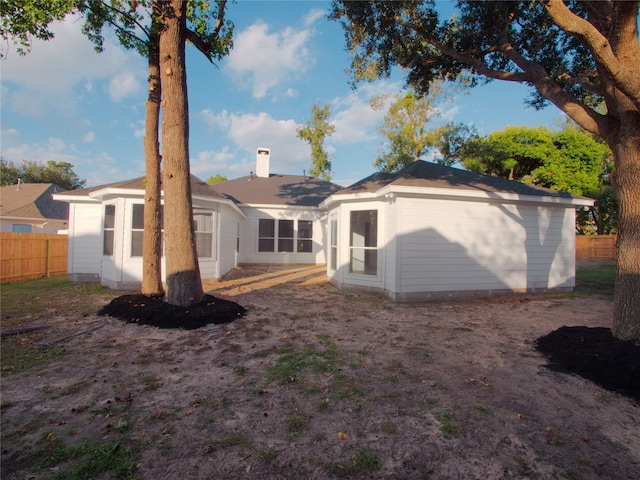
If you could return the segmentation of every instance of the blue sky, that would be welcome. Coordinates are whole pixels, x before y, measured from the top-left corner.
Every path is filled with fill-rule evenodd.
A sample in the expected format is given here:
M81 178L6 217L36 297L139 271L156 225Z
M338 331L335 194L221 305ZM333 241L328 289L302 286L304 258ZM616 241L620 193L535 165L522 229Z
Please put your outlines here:
M229 5L228 16L236 26L233 53L214 67L193 46L187 47L187 67L190 116L190 160L192 173L204 180L219 173L232 179L255 171L256 147L271 147L271 173L301 174L311 166L309 145L296 137L296 128L310 119L313 103L330 104L335 132L325 143L333 158L333 181L346 186L374 172L373 163L383 139L376 133L385 112L370 109L368 100L379 93L399 93L404 85L402 75L351 89L346 72L350 63L341 26L326 19L329 2L314 1L240 0ZM7 58L0 61L1 117L0 153L5 160L65 161L74 165L74 171L91 186L144 176L143 140L146 90L146 61L141 57L120 47L114 38L107 38L105 52L97 54L81 32L81 20L71 17L53 27L56 37L48 42L34 42L30 53L22 58L9 45ZM459 95L443 108L442 119L474 125L482 136L510 125L553 125L563 114L553 106L538 112L524 104L528 87L504 82L494 82Z

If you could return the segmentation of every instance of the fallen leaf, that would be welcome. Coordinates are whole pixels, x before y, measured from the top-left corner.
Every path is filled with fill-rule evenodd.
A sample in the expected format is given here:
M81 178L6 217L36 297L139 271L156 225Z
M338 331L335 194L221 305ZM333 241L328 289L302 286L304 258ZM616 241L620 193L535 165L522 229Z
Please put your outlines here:
M341 440L346 440L348 439L348 435L342 432L339 432L338 434L338 438Z

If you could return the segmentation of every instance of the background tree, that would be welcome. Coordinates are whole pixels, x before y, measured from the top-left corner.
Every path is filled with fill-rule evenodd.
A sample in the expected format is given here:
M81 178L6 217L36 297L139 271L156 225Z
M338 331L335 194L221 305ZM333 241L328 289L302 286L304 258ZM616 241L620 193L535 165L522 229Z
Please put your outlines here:
M580 233L612 232L617 226L617 204L609 179L611 164L611 152L607 145L575 126L567 125L562 130L557 131L542 127L509 127L492 133L485 137L476 137L462 144L456 153L460 162L467 169L481 173L530 183L560 191L586 196L596 199L596 204L588 209L578 211L576 227Z
M453 148L455 135L462 135L463 127L452 123L428 128L428 124L442 115L441 105L451 100L454 92L459 86L452 83L434 82L429 93L421 96L410 90L404 94L375 96L370 102L371 107L376 110L383 109L391 96L393 101L384 117L382 125L377 130L386 140L373 166L384 172L395 172L417 160L423 159L429 152L443 147L444 153L438 157L446 164L445 156L451 155L449 149Z
M485 137L477 137L466 144L463 150L462 164L468 169L488 175L497 176L513 180L521 180L530 175L533 170L543 165L548 157L555 155L555 149L551 135L551 130L544 127L521 127L509 126L502 130L494 132Z
M0 0L0 38L16 46L17 52L22 55L26 54L30 49L32 39L47 40L53 38L54 34L50 31L49 26L53 21L64 19L74 8L74 0L49 0L45 2L28 2L17 0ZM0 50L0 57L4 57L7 53Z
M209 184L207 185L212 185L224 182L228 180L229 179L225 176L220 174L216 174L215 176L211 176L207 179L205 183Z
M94 43L98 52L103 50L102 30L107 25L113 27L120 42L125 48L134 49L148 58L149 77L149 94L146 113L146 130L144 142L146 163L145 202L142 292L148 295L161 295L163 291L160 267L161 254L160 159L158 132L161 92L159 54L160 17L170 6L166 0L84 0L66 1L56 0L44 3L7 2L12 6L5 9L3 0L2 19L2 37L19 45L21 55L29 50L32 32L37 32L36 38L47 40L54 37L49 28L50 22L63 19L66 14L77 10L85 16L83 31ZM227 55L231 47L233 25L225 20L226 0L216 0L214 9L209 0L190 0L186 7L190 28L186 28L185 37L193 44L212 62Z
M316 178L320 178L327 181L331 181L331 162L330 157L324 146L325 139L334 133L335 127L329 122L330 114L330 105L325 105L321 107L316 103L312 108L312 117L306 124L297 128L297 137L300 139L309 143L311 149L312 165L309 172L312 177Z
M72 190L82 188L86 183L86 179L80 179L73 170L73 165L66 162L56 162L51 160L44 164L34 161L24 160L20 165L12 161L8 162L0 158L1 168L1 174L0 185L4 186L16 184L19 180L24 183L51 183L59 186L67 190Z
M388 75L394 65L401 66L407 73L407 81L417 92L428 92L433 79L454 78L467 71L472 85L493 79L523 83L534 88L528 103L539 109L550 102L567 114L583 129L605 140L613 153L614 165L611 178L620 206L613 334L622 339L640 338L640 226L640 61L640 45L638 37L638 1L601 2L549 0L527 2L458 0L456 15L441 22L434 1L357 2L334 0L331 18L341 20L346 34L346 43L352 54L352 70L354 81ZM607 107L603 115L595 107L601 103Z

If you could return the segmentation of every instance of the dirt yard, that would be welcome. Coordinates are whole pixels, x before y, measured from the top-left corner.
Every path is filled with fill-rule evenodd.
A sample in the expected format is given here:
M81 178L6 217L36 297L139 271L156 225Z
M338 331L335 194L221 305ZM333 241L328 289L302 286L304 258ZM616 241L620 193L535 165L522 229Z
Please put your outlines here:
M377 295L343 293L330 286L319 269L273 271L254 269L224 282L204 285L209 293L244 306L248 313L230 323L209 325L195 330L160 329L100 316L70 318L59 312L46 320L47 329L5 338L1 341L46 346L56 354L46 366L29 368L17 373L2 372L2 479L67 478L86 450L75 446L90 445L104 457L124 457L119 468L104 467L97 478L188 479L320 479L329 478L420 479L640 479L640 406L633 398L604 389L581 377L548 369L547 360L536 348L536 340L564 326L610 327L613 303L602 297L552 296L397 305Z

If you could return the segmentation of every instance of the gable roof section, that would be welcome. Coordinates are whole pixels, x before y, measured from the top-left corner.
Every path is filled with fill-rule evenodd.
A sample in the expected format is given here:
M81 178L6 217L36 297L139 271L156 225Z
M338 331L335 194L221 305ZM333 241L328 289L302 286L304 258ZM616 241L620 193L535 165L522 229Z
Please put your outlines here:
M449 191L453 195L475 196L489 198L508 198L513 199L525 197L583 205L592 205L593 201L588 198L524 183L486 175L419 160L395 173L377 172L339 191L337 195L375 194L383 190L388 191L409 192L414 190L418 193L427 190L433 193L438 192L444 196Z
M268 177L246 176L213 185L213 189L231 198L240 205L270 205L308 207L318 207L322 201L343 188L337 184L306 176L284 175L273 174Z
M31 218L37 220L68 220L68 207L64 202L57 201L52 198L53 194L65 192L62 188L50 183L20 183L22 184L1 187L0 192L0 216L14 218Z

